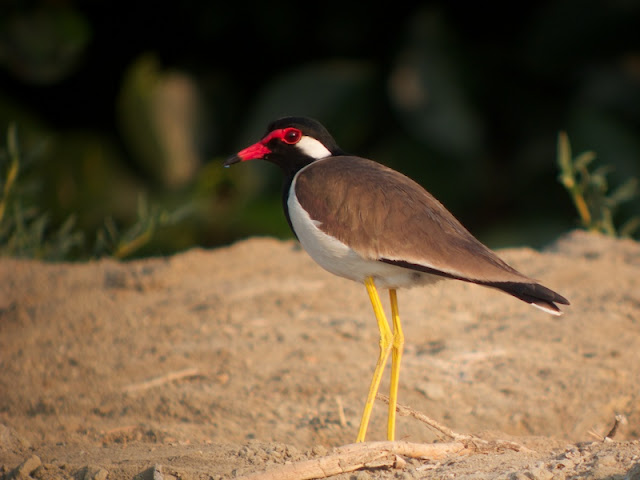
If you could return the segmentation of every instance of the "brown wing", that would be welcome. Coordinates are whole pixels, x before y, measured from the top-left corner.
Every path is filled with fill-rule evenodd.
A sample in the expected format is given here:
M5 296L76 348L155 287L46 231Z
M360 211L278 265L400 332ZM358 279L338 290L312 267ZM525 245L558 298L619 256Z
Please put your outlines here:
M472 236L446 208L415 181L383 165L358 157L340 156L315 162L300 172L296 179L296 194L301 205L317 223L321 230L347 244L362 257L394 264L408 268L498 288L525 301L556 312L558 308L551 302L568 303L563 297L518 272L503 261L493 252Z
M505 263L494 253L477 240L430 194L418 184L402 174L377 163L356 157L335 157L314 163L299 173L296 182L296 194L303 208L308 211L313 220L320 222L319 227L322 231L339 239L365 258L393 262L401 262L423 266L466 279L481 281L515 281L530 280Z

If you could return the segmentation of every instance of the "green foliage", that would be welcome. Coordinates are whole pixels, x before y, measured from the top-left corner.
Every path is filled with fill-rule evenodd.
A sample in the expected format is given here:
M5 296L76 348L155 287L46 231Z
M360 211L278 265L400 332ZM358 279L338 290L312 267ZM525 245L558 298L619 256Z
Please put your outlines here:
M22 161L22 157L19 146L16 126L12 124L8 129L5 149L0 150L0 185L1 189L0 206L0 255L6 255L54 260L68 258L74 250L83 244L83 233L75 231L75 217L71 216L56 230L50 228L49 216L39 212L37 208L27 205L26 198L27 186L20 183L20 170L26 166Z
M562 118L576 146L587 144L616 171L605 179L618 186L620 178L640 178L640 89L628 39L635 39L640 2L595 2L586 10L576 2L532 2L523 14L504 22L497 8L478 3L462 9L449 2L417 2L395 10L381 5L342 4L340 9L320 9L310 18L306 9L276 9L264 2L250 2L239 8L227 2L157 2L153 28L148 28L148 10L128 9L126 25L115 34L106 26L122 22L122 11L104 2L52 2L7 2L0 2L0 138L11 120L20 124L21 144L28 151L31 138L47 137L47 151L26 177L39 181L39 190L14 194L13 207L4 202L3 221L23 219L27 238L51 239L53 226L69 225L70 231L81 230L87 242L62 255L65 259L121 251L113 237L124 237L135 222L141 230L124 242L145 243L128 255L168 254L196 245L216 247L250 235L291 236L278 197L281 174L269 165L249 165L227 171L221 168L222 159L257 140L270 120L285 115L306 115L320 119L346 151L377 160L406 174L431 191L482 240L496 246L525 244L542 247L575 224L571 215L556 207L567 199L563 189L552 186L557 169L549 154L555 147L557 118ZM195 213L177 227L159 222L142 223L136 208L142 191L150 204L170 212L189 203ZM592 206L576 189L571 191L591 221L607 208L614 218L600 223L619 226L618 218L640 217L640 202L625 202L618 208ZM29 158L20 158L21 179ZM633 222L619 229L619 234L633 229ZM229 42L240 31L244 42ZM580 168L569 171L579 183ZM48 215L39 223L30 224L44 212ZM16 198L24 208L15 213ZM10 174L7 162L0 175Z
M142 247L149 243L159 228L175 225L185 218L190 212L190 207L184 207L173 212L169 212L156 206L150 207L146 198L141 194L138 203L138 217L135 223L122 232L118 228L115 221L110 216L106 219L103 227L98 233L94 251L97 256L109 255L119 259L129 257Z
M616 229L613 219L614 213L620 205L629 201L638 196L638 180L632 177L611 192L606 176L611 170L608 166L603 166L590 170L591 163L596 159L596 154L591 151L584 152L573 158L570 143L566 132L560 132L558 139L557 159L560 170L559 180L569 192L579 214L582 226L588 230L601 232L611 236L631 236L640 226L640 217L634 217L625 222L620 228Z
M41 259L56 261L107 255L122 259L130 256L149 243L160 228L177 224L189 213L189 208L179 208L172 212L153 206L149 206L145 197L140 194L136 222L121 232L112 218L106 218L103 228L98 231L93 249L86 248L84 233L76 229L76 215L71 215L57 228L51 228L49 213L42 213L39 208L30 202L28 193L31 189L24 177L27 164L20 150L16 125L11 124L7 133L6 148L0 150L0 255Z
M17 142L16 130L15 125L11 125L8 130L7 139L7 152L0 157L0 160L8 160L6 178L3 182L2 189L2 197L0 200L0 223L3 220L9 201L10 196L15 185L15 182L18 176L19 166L19 156Z

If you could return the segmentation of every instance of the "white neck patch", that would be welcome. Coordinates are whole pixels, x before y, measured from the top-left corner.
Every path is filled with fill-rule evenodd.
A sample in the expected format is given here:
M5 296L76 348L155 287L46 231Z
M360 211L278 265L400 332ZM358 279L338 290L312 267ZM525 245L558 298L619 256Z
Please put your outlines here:
M307 136L303 136L300 140L296 145L304 154L309 156L315 159L319 159L331 156L331 152L319 141L311 137Z

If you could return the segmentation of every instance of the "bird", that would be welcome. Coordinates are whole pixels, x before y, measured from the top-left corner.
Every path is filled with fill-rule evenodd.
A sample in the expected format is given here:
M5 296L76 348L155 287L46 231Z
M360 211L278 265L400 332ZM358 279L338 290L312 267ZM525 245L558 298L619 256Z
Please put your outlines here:
M340 148L328 130L317 120L306 117L284 117L270 123L265 134L260 140L227 159L224 163L225 168L240 162L263 160L276 165L283 172L282 205L287 222L303 248L322 268L336 275L364 284L374 311L380 336L380 348L355 442L364 442L376 396L390 354L391 370L387 426L387 440L395 440L396 413L400 368L405 340L399 313L397 295L398 289L430 284L445 279L467 282L499 290L553 315L563 314L557 304L570 305L566 298L514 269L478 240L432 195L415 181L401 173L372 160L348 154ZM389 291L391 322L387 320L378 291L379 287Z

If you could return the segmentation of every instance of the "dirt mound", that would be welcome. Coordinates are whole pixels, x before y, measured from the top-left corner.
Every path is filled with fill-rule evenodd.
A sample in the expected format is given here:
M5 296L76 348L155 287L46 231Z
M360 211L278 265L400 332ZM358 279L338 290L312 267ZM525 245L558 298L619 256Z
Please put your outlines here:
M79 264L51 264L27 260L0 258L0 473L4 477L113 479L128 478L227 478L276 469L286 464L325 458L335 447L353 442L377 353L378 331L364 286L326 274L293 242L253 238L215 251L195 249L174 256L121 263L109 259ZM454 455L437 460L407 458L393 467L375 466L331 477L340 479L393 478L640 478L640 356L640 244L574 231L542 253L527 249L502 250L500 255L515 267L569 298L572 304L561 318L554 318L504 294L461 282L443 281L431 287L398 292L407 345L400 382L400 402L462 433L517 442L530 450L497 449L484 454ZM449 441L419 421L403 416L398 418L397 439L417 443ZM376 404L367 440L385 440L386 404ZM616 414L624 414L628 422L620 426L612 442L597 440L611 430Z

